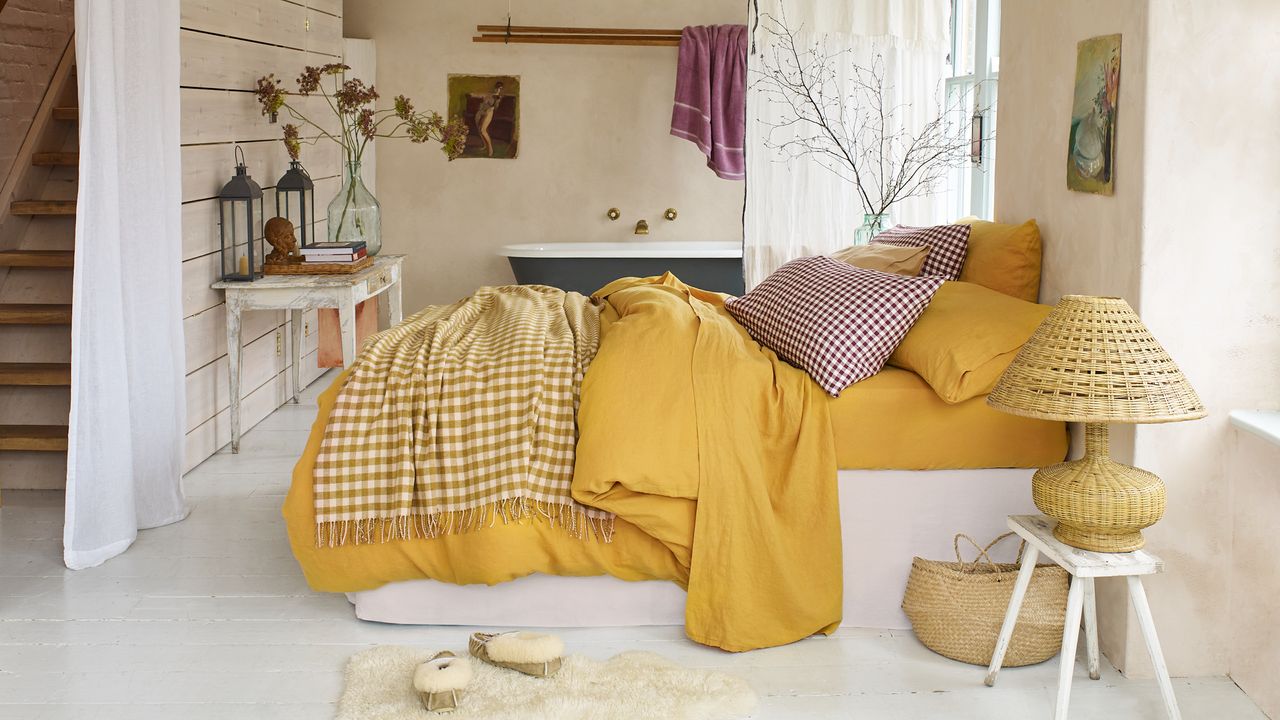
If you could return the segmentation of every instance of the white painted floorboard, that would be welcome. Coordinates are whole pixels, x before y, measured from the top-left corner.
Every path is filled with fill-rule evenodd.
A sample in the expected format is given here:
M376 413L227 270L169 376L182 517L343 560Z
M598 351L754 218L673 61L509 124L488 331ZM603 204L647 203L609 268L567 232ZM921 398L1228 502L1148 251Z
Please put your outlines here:
M73 573L61 566L62 496L52 492L6 492L0 516L0 720L312 720L332 717L347 656L378 643L464 650L468 628L388 626L357 621L343 596L310 592L289 552L279 507L314 416L315 396L330 378L314 383L299 406L285 406L245 436L241 455L217 454L186 477L193 513L181 524L142 532L133 549L98 568ZM1056 662L1002 671L997 688L983 686L984 668L956 663L928 652L909 632L846 628L830 638L815 638L785 647L740 654L724 653L686 641L679 627L565 630L563 635L571 651L601 658L629 649L651 650L688 665L722 668L747 678L763 699L756 718L933 718L997 720L1050 717L1055 690ZM1102 681L1090 682L1083 664L1077 666L1071 710L1073 718L1141 719L1163 717L1155 681L1126 679L1104 663ZM1227 678L1174 679L1185 719L1265 720L1264 714Z

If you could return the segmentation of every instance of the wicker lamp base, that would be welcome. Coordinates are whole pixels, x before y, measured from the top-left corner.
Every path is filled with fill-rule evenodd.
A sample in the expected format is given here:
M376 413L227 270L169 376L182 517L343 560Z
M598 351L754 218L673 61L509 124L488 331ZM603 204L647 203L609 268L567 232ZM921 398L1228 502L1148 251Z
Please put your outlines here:
M1165 512L1166 494L1163 482L1152 473L1110 460L1108 429L1105 423L1088 423L1086 427L1086 452L1084 458L1039 469L1034 475L1032 482L1033 501L1041 511L1059 522L1053 534L1061 541L1074 547L1101 552L1129 552L1142 548L1145 543L1141 530L1156 523Z

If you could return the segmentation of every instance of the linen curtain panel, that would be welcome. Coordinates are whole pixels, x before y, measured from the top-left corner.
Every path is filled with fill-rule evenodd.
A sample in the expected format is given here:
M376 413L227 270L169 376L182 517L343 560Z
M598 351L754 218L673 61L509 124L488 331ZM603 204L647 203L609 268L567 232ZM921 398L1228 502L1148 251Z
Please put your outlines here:
M902 128L919 128L938 112L945 99L943 87L946 57L950 47L950 3L945 0L862 0L858 2L832 2L828 0L759 0L760 28L752 30L757 52L748 54L746 203L744 213L744 272L748 290L782 264L798 257L827 253L852 244L855 230L862 222L864 210L853 186L810 158L786 159L778 150L767 147L768 123L778 121L783 110L752 87L753 71L772 61L771 38L764 28L769 16L781 19L785 13L787 27L797 32L797 45L804 46L825 42L830 50L850 50L839 61L839 83L848 83L852 62L868 68L878 55L883 58L886 85L892 85L885 105L909 105L901 115ZM892 208L892 223L933 224L949 221L944 193L905 201ZM772 137L775 144L786 137L777 130Z
M95 566L127 549L141 529L177 522L187 514L181 483L185 423L184 356L181 304L179 106L179 0L83 0L74 4L80 112L79 162L72 325L72 378L63 561L72 570Z

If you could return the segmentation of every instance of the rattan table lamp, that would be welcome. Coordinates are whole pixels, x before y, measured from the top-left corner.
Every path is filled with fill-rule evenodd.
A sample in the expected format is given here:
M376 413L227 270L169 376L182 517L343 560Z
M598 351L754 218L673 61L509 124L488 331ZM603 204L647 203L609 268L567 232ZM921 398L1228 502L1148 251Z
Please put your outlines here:
M1070 295L1063 297L1023 347L988 397L989 406L1024 417L1086 423L1084 458L1039 469L1032 479L1033 501L1042 512L1058 521L1054 536L1073 547L1104 552L1129 552L1144 546L1141 530L1160 520L1167 500L1163 482L1155 474L1113 461L1109 456L1108 423L1162 423L1203 418L1207 411L1185 377L1127 303L1121 298Z

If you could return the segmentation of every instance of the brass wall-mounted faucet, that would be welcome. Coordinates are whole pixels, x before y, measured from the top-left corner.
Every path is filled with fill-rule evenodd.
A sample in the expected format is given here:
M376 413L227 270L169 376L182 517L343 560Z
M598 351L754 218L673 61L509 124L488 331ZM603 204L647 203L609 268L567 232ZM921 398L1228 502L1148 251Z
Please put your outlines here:
M634 232L635 235L645 235L649 234L649 227L647 221L643 219L637 221Z

